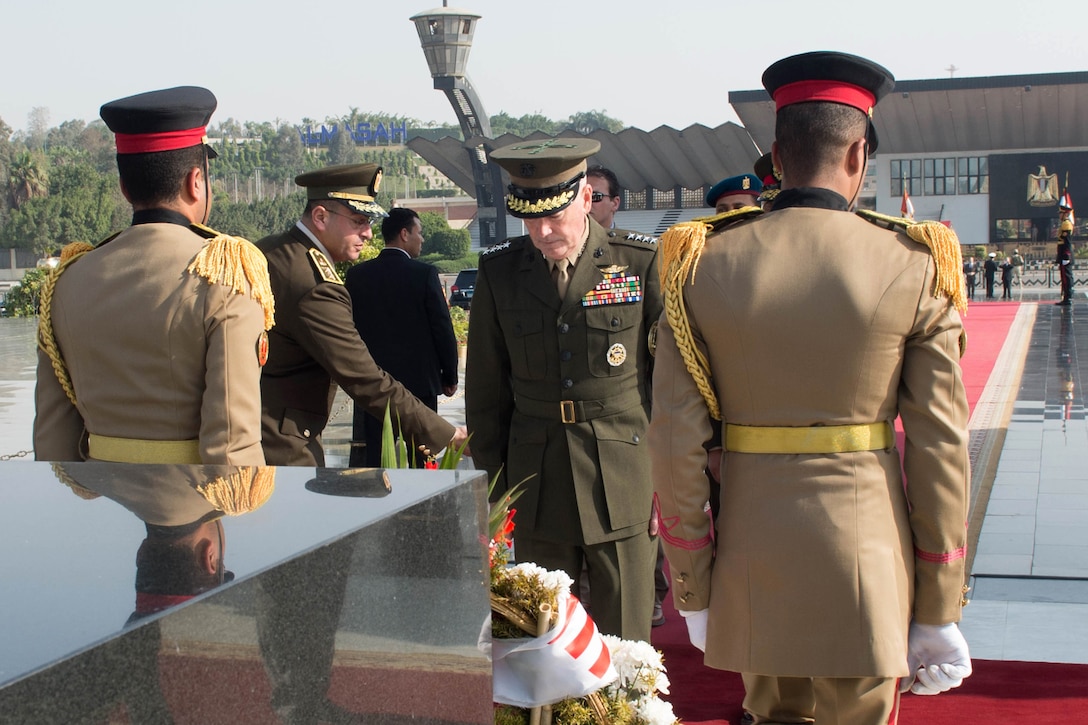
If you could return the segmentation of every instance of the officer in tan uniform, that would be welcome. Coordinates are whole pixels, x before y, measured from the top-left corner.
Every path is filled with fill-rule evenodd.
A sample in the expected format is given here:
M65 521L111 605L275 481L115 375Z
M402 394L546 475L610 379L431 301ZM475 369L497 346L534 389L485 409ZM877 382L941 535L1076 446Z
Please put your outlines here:
M821 51L788 58L772 65L762 78L777 107L774 165L782 171L782 188L772 211L745 210L719 221L708 237L706 224L677 225L661 238L666 310L658 335L650 448L675 601L709 666L743 673L746 709L757 723L887 723L898 705L897 678L916 693L934 694L959 685L971 670L967 647L958 629L964 584L969 476L966 398L959 364L963 291L958 239L940 224L852 214L876 138L868 114L894 83L889 72L869 60ZM721 505L715 541L704 507L709 492L703 465L713 417L722 420ZM801 279L781 259L820 259ZM901 416L906 436L905 451L897 451L892 423Z
M374 198L380 185L381 168L373 163L329 167L297 176L295 182L307 190L308 203L302 217L293 228L257 242L267 259L272 288L279 307L276 326L270 334L269 358L261 382L263 398L262 426L265 455L272 465L324 466L321 434L329 420L337 384L377 419L383 420L388 403L394 425L399 424L405 438L436 453L452 442L459 446L467 438L463 427L455 428L376 365L353 322L351 299L333 264L358 259L361 249L372 236L371 222L386 215Z
M507 208L524 222L529 234L492 246L481 255L470 329L466 375L466 409L475 463L500 479L499 492L520 483L526 493L517 501L514 534L517 559L564 571L577 581L585 563L592 595L592 615L602 632L649 641L656 542L648 531L653 497L645 438L649 409L650 354L647 335L661 312L655 238L605 230L589 215L592 189L586 182L587 158L601 148L591 139L561 138L541 142L526 141L495 150L490 156L510 174Z
M221 235L203 226L211 207L207 160L216 156L206 143L205 128L217 102L210 90L184 86L127 97L101 106L101 117L115 134L121 189L134 208L132 226L91 250L90 245L68 245L58 268L42 287L34 442L37 460L73 461L88 458L121 462L189 463L263 465L260 434L260 373L266 341L265 332L273 323L273 305L264 258L250 242Z

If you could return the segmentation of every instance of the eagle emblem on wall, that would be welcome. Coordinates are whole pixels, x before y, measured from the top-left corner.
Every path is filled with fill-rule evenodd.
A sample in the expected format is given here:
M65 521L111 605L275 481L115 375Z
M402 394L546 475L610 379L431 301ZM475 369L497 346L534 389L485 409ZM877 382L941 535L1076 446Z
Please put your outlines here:
M1038 166L1038 173L1028 175L1027 201L1031 206L1042 207L1057 205L1059 192L1057 178L1057 174L1047 174L1046 166Z

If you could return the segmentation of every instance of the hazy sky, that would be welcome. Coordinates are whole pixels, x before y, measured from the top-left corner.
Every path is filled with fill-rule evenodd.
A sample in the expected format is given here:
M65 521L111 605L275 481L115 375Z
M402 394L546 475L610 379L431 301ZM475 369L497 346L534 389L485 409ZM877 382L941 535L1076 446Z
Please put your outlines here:
M842 50L866 56L888 67L900 79L946 78L951 64L957 77L1088 70L1088 3L1031 5L973 0L891 2L780 0L742 4L728 1L556 0L532 4L508 0L461 0L449 4L480 14L467 71L489 115L504 111L514 116L537 112L557 120L579 111L599 109L631 126L649 130L661 125L682 128L697 122L712 126L736 118L726 99L729 90L759 89L761 72L776 59L807 50ZM434 90L410 16L441 3L197 0L169 5L158 0L122 0L23 2L5 2L0 50L0 118L15 129L25 129L31 108L47 107L50 127L71 119L93 120L103 102L134 93L178 85L204 85L220 99L213 123L232 117L241 121L298 121L348 113L348 108L456 123L445 94Z

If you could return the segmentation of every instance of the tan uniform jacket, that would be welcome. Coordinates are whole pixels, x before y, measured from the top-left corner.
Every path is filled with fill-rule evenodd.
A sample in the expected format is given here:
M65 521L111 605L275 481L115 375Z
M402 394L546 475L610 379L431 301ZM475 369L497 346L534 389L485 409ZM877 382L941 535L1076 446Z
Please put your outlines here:
M428 408L374 363L354 324L350 297L341 281L327 281L308 253L315 245L296 227L285 233L264 238L257 245L266 254L273 293L276 300L276 326L269 332L269 356L261 382L263 398L262 424L263 444L270 465L324 466L324 455L320 435L329 419L337 384L379 420L383 418L389 401L395 427L398 417L405 437L438 453L454 437L454 427Z
M476 289L473 297L466 374L466 412L474 461L494 477L503 466L502 488L524 481L525 494L516 502L516 532L562 543L596 544L646 531L652 500L648 453L644 438L648 423L650 359L646 334L661 312L656 239L602 228L592 219L585 249L577 262L565 299L561 300L545 259L527 236L511 239L486 251L481 257ZM623 268L618 274L638 277L642 300L587 306L581 302L606 280L604 269ZM561 400L577 401L578 423L561 423Z
M34 431L35 456L39 460L76 461L86 458L84 432L123 438L159 440L198 440L201 462L236 465L264 465L260 436L260 373L257 345L264 328L263 308L253 299L185 271L206 240L183 225L174 223L147 223L133 226L71 264L57 281L52 304L53 332L70 374L78 404L70 404L46 356L39 350Z
M663 320L659 334L654 382L654 418L650 433L653 472L677 606L684 610L710 609L705 663L721 669L778 676L906 676L907 627L911 617L930 625L960 620L969 480L966 424L968 411L959 362L960 317L946 297L933 297L934 261L927 248L852 214L823 208L793 207L739 223L709 238L693 285L685 287L684 297L697 343L708 356L724 422L752 426L807 426L875 423L901 416L906 433L904 464L909 486L904 492L898 449L811 455L724 453L716 551L708 541L706 458L701 444L712 435L706 408L677 351L673 332Z

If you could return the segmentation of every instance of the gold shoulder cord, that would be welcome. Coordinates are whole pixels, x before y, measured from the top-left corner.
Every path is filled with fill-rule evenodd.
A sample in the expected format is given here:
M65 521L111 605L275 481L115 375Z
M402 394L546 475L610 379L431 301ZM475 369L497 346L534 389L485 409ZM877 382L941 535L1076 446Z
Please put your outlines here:
M693 283L699 259L705 246L707 232L711 227L703 222L694 221L675 225L666 231L660 239L661 258L660 271L666 318L673 330L677 347L687 369L704 399L711 417L721 420L720 408L710 381L709 363L695 345L683 298L683 285L689 275Z
M188 272L204 278L210 283L230 287L235 294L246 294L248 285L249 296L260 304L264 312L265 330L271 329L274 324L274 299L271 289L266 260L263 254L255 245L244 239L223 234L219 234L204 244L189 266Z
M660 273L666 317L674 332L677 347L685 365L706 403L710 416L716 420L721 420L720 406L711 382L711 374L708 360L695 345L683 297L683 287L688 277L694 283L699 260L705 247L708 232L718 230L730 223L755 216L763 212L757 208L748 207L718 215L700 218L670 227L660 238Z
M85 242L74 242L65 246L61 252L60 263L44 281L41 289L38 334L38 345L49 357L55 374L61 386L72 405L76 405L76 398L69 374L60 351L56 344L51 317L51 304L56 282L63 271L71 264L93 249L93 246Z

